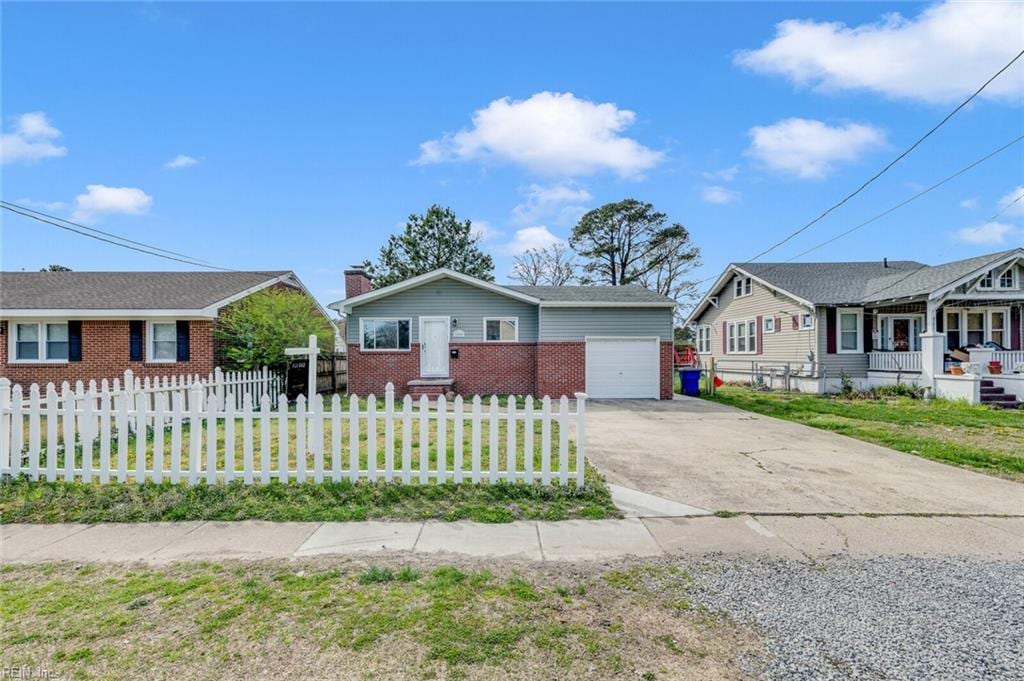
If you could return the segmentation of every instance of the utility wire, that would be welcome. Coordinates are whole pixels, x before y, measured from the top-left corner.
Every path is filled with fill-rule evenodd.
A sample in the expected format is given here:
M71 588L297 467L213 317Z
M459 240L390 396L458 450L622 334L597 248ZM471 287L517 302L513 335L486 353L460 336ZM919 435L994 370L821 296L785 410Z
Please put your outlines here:
M990 84L1024 55L1024 49L1018 54L940 121L908 148L862 184L856 189L834 204L813 219L778 242L744 262L751 262L776 249L805 231L856 196L908 155L943 126L955 115L979 95Z
M3 202L0 207L12 212L80 235L142 253L195 266L224 271L236 271L229 268L220 267L190 259L180 258L131 245L86 232L34 214L17 209Z
M1015 204L1021 201L1024 197L1024 189L1023 187L1017 197L1004 206L997 212L990 217L989 220L994 220L1002 215L1007 211Z
M0 207L12 207L24 212L42 216L49 219L56 220L73 226L82 229L143 247L147 249L153 250L199 262L208 262L184 253L174 251L162 248L141 242L132 240L122 236L91 227L63 218L56 216L12 202L4 200L0 200Z

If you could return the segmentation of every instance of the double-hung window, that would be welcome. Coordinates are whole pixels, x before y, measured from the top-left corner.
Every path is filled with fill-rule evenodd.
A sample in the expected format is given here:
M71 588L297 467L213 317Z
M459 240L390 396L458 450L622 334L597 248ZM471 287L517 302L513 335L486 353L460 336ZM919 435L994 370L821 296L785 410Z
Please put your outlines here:
M67 362L69 358L69 331L67 322L14 322L12 331L13 361Z
M149 324L148 339L149 343L147 357L148 362L175 362L178 356L177 347L177 322L152 322Z
M751 354L756 353L757 327L757 320L745 320L747 321L728 322L727 327L727 346L729 354Z
M862 353L862 335L863 313L861 309L839 309L837 313L838 321L838 353Z
M752 290L751 277L737 277L734 282L734 297L738 298L751 294Z
M410 350L410 329L411 323L409 319L390 319L366 318L361 321L361 350Z
M503 317L501 318L484 318L484 338L485 342L514 342L518 341L518 317Z
M701 325L696 328L697 354L711 354L711 327L707 325Z

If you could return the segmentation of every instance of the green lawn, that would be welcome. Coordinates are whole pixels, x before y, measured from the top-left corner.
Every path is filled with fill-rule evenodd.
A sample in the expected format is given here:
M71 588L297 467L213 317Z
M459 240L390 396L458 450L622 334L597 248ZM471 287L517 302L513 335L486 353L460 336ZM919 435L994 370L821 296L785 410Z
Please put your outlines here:
M858 399L850 400L829 396L760 392L744 387L726 385L716 390L715 394L706 398L720 403L838 433L927 458L1017 480L1024 480L1024 412L1017 410L997 410L984 406L941 400L924 401L905 398L876 400Z
M757 648L754 636L688 602L689 576L679 568L654 566L614 571L602 566L495 567L493 571L419 559L369 565L355 560L325 560L234 564L185 563L167 567L56 564L0 567L0 642L5 668L47 670L55 678L387 678L392 679L517 678L742 679L738 657Z

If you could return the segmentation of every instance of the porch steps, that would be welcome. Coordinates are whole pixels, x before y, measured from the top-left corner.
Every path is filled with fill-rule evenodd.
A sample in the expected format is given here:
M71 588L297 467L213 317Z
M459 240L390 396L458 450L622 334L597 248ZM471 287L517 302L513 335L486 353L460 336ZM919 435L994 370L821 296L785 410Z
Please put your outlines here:
M421 396L426 395L428 399L433 400L440 396L454 391L455 380L450 378L438 378L436 379L417 379L410 381L406 384L407 393L415 400L419 400Z
M988 379L982 379L980 386L980 399L983 404L988 404L994 407L1012 409L1019 408L1022 403L1018 400L1016 395L1006 393L1005 388L995 386L993 381Z

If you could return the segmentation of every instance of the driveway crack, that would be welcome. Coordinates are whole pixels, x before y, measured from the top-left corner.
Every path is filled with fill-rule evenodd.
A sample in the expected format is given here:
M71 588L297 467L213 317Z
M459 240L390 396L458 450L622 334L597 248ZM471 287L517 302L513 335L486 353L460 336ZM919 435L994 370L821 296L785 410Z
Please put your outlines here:
M769 474L773 474L774 472L768 468L758 459L753 455L773 451L773 449L762 449L760 450L755 450L747 452L745 451L738 451L739 454L751 460L759 468Z

